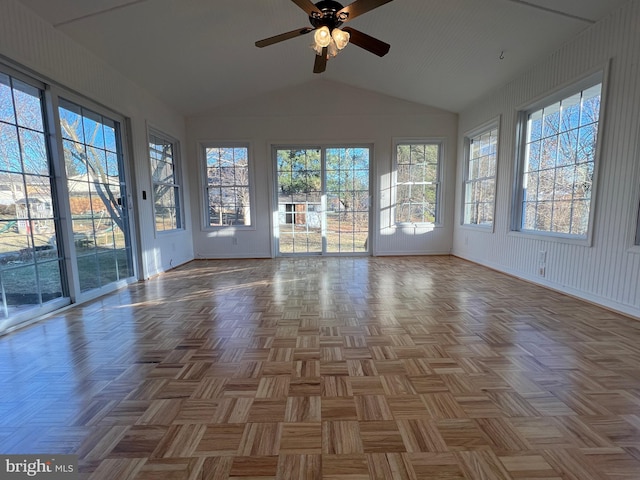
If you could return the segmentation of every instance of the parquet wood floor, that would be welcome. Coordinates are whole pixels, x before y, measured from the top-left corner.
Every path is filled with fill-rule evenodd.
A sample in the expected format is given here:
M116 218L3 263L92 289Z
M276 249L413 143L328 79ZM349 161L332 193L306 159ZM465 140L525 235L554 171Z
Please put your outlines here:
M333 258L197 261L0 338L0 453L70 453L79 455L81 478L95 480L341 479L544 480L640 480L640 322L451 257Z

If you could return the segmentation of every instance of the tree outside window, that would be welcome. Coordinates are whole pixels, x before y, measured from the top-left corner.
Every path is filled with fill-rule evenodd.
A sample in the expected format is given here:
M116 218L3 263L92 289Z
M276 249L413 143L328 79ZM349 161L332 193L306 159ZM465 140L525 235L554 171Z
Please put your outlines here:
M208 225L212 227L219 226L251 226L250 184L249 171L249 158L247 146L205 146L207 185Z
M586 238L589 226L590 210L595 167L602 84L598 83L537 109L527 111L524 139L521 194L522 198L520 229L526 231L547 232Z
M497 156L498 132L497 125L493 125L466 139L467 152L464 193L464 211L463 224L468 225L493 226L496 182Z
M152 177L155 220L156 232L183 229L182 221L179 167L177 160L178 150L178 142L159 132L151 130L149 134L149 151Z
M434 142L400 143L396 145L396 198L395 219L396 223L439 223L440 167L441 149L441 143Z

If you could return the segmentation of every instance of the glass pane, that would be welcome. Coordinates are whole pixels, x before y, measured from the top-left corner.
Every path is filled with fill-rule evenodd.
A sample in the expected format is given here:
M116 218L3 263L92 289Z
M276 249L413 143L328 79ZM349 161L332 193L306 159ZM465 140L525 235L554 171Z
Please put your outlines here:
M594 125L590 125L579 129L578 138L577 156L576 163L594 162L596 149L596 141L597 127Z
M0 73L0 121L15 124L15 116L13 104L13 99L11 87L10 77L4 74Z
M549 137L557 135L559 131L560 117L560 104L559 102L544 108L543 115L543 137Z
M20 146L18 139L18 132L16 126L0 123L0 170L19 173L23 171L21 159Z
M540 162L542 147L542 141L537 141L526 145L525 161L526 160L524 172L533 171L538 171L541 167L541 162Z
M540 140L542 137L542 110L540 110L530 114L529 116L527 130L527 142L532 142Z
M410 172L410 177L409 181L416 183L421 182L428 181L432 180L427 179L426 170L426 165L422 164L417 164L411 165Z
M97 257L101 276L100 280L102 286L106 285L112 282L119 280L118 269L115 252L108 250L105 251L99 250Z
M571 233L577 235L586 236L588 228L589 218L589 200L579 200L574 202L572 214L572 226Z
M77 142L84 143L85 139L81 112L81 108L78 106L65 101L61 99L59 109L60 125L63 138Z
M538 205L536 219L536 230L551 231L552 210L553 204L551 201L545 201L543 202L539 202Z
M580 126L582 126L599 122L600 98L602 84L599 84L583 91L582 98L582 109L580 121Z
M118 151L117 139L116 134L116 123L112 120L103 117L103 126L105 147L107 151L114 152Z
M398 164L397 169L397 182L400 183L406 183L410 181L410 165L406 164Z
M555 167L558 151L558 147L557 136L546 138L542 141L541 164L541 169L546 169Z
M97 258L94 252L90 252L88 255L80 251L78 254L76 259L79 272L79 278L80 288L82 292L101 287Z
M560 130L565 132L577 128L579 124L580 116L580 105L581 97L580 93L578 93L562 101L561 125Z
M43 302L47 302L64 296L61 286L62 284L60 261L56 260L43 263L44 257L39 259L38 268L42 300ZM49 250L48 258L54 257L55 250Z
M524 187L524 199L527 201L534 201L538 199L538 188L539 172L530 172L525 174L523 183Z
M552 200L554 192L555 186L555 169L549 170L542 170L539 174L538 193L536 198L539 200Z
M14 97L17 121L19 126L42 132L44 131L42 115L42 109L39 89L14 79L13 81L14 91Z
M578 130L573 130L571 131L562 133L560 136L560 145L558 157L558 165L564 165L571 164L575 163L577 146L578 140Z
M22 147L24 171L27 173L35 173L43 175L47 175L49 171L47 150L45 141L45 137L43 133L21 128L19 129L20 141Z
M107 176L106 171L107 163L105 150L90 146L87 146L86 150L87 154L87 164L90 172L94 180L104 183L107 183Z
M523 216L522 228L526 230L534 230L536 227L536 216L537 202L524 202L523 211L524 209Z
M104 149L105 143L104 135L101 120L102 120L101 116L92 112L87 110L83 110L83 126L85 134L85 140L87 144Z
M119 165L119 156L115 153L107 151L106 153L107 169L108 183L115 185L120 184Z
M40 304L39 290L37 282L35 265L32 264L28 266L19 268L12 268L2 271L2 282L5 293L6 300L8 306L14 306L36 305Z
M65 167L67 178L76 178L80 176L85 176L85 180L86 182L87 169L85 148L82 144L65 140L63 142L63 146L65 162Z

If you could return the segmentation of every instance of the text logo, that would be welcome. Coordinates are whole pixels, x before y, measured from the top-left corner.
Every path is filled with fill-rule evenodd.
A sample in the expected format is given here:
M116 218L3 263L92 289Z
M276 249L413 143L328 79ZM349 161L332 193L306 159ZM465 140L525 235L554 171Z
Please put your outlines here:
M78 480L78 455L0 455L0 480L28 480L32 479L53 480Z

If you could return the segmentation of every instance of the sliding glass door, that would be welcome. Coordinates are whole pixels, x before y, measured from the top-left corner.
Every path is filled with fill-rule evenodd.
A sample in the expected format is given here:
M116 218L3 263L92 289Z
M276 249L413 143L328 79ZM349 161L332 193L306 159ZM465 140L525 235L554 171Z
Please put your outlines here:
M275 235L280 255L299 254L366 254L369 250L369 201L370 197L369 176L370 147L294 147L280 147L275 149L277 169L277 199L278 209Z
M122 159L119 122L66 100L60 100L59 108L60 128L63 139L64 158L77 268L80 291L85 292L133 276L133 269L128 213L125 203L126 197L126 184L122 169Z
M53 175L50 168L43 100L43 86L27 82L0 72L0 277L1 295L0 332L12 326L17 318L23 317L25 311L42 308L47 303L61 299L68 294L62 272L62 254L54 247L59 224L52 188Z
M87 109L85 100L75 103L57 96L57 90L18 72L1 66L0 75L0 334L22 322L75 301L82 301L117 287L119 282L133 278L134 269L124 170L123 142L121 128L125 120L96 106Z

